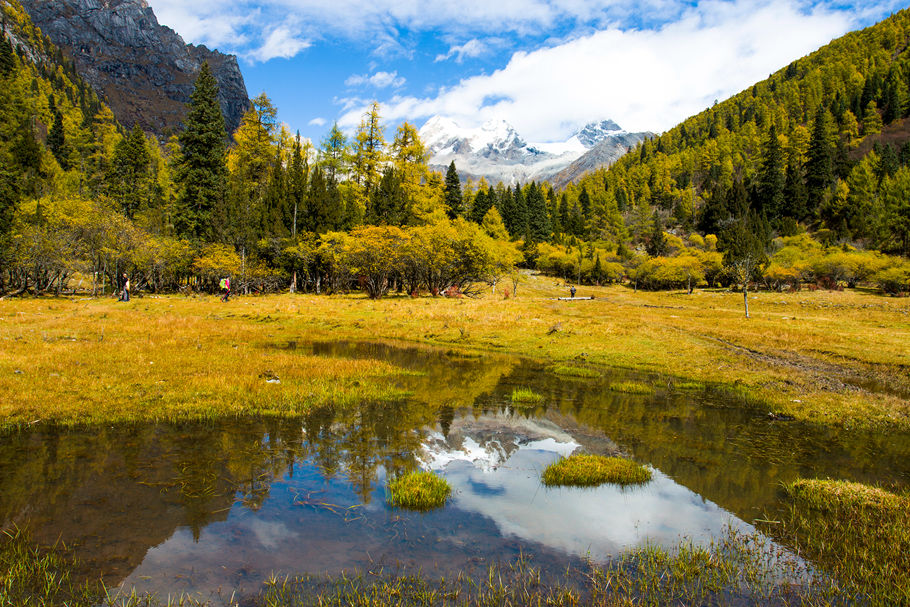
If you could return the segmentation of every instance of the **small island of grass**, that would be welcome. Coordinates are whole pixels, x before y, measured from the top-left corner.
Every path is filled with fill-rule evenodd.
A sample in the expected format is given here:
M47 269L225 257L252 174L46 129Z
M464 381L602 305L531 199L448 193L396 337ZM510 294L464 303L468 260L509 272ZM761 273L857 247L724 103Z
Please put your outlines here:
M411 472L389 481L387 502L389 506L413 510L429 510L443 506L451 492L451 487L446 480L430 472Z
M627 381L625 382L620 382L611 384L610 389L611 391L629 394L646 395L654 393L654 388L646 384L637 382Z
M511 397L512 404L534 404L540 402L543 397L539 394L528 388L514 388Z
M635 462L622 458L583 454L577 454L561 459L547 467L542 476L543 483L548 486L595 486L607 483L625 485L642 484L651 480L651 470Z

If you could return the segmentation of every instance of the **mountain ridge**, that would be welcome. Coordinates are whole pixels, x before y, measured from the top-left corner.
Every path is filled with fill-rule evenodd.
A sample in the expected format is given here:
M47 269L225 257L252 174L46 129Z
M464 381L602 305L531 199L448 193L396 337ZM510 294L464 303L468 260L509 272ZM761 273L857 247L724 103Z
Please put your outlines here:
M50 40L72 57L81 75L108 104L120 122L128 128L138 123L145 131L163 136L180 128L199 68L207 60L220 87L219 99L229 132L234 132L249 104L249 97L236 57L200 46L188 44L173 30L158 23L153 10L144 0L21 0L22 5L35 23Z
M526 141L511 124L504 120L491 120L476 128L462 127L450 118L437 115L430 118L420 129L420 135L430 155L429 165L436 170L443 170L454 161L461 177L471 179L485 179L492 183L501 182L512 184L530 181L550 181L557 179L563 184L572 182L580 178L584 172L609 165L620 157L630 148L652 135L651 133L627 133L612 120L592 121L564 141L536 143Z

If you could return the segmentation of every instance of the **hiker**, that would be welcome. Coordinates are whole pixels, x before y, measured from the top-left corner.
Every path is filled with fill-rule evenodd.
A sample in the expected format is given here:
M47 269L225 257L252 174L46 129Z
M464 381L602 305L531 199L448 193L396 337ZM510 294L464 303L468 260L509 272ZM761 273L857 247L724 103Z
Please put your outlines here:
M129 302L130 300L130 281L126 273L122 276L124 281L123 288L121 294L120 301Z
M221 299L222 302L226 302L229 300L230 292L230 277L225 277L227 278L222 279L220 283L220 287L223 292Z
M573 284L570 288L571 299L572 298L574 299L576 295L576 288Z

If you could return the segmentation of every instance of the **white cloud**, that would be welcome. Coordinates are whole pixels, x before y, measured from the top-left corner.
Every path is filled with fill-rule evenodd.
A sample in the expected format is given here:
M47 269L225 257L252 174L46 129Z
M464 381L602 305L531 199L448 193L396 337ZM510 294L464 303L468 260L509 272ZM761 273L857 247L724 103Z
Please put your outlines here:
M310 126L314 126L321 127L326 125L327 124L327 120L326 119L321 117L317 117L309 121L308 124Z
M399 88L405 84L406 78L398 76L397 72L390 72L380 71L370 75L352 75L345 81L345 85L349 87L358 87L366 85L378 88Z
M441 113L466 126L475 126L489 119L506 118L529 140L552 141L566 137L568 130L595 119L612 118L628 130L663 130L750 85L851 29L849 13L819 10L804 14L796 0L738 0L734 2L711 0L687 11L679 20L656 30L623 30L613 27L549 48L514 54L506 66L491 74L471 77L428 97L396 96L383 103L383 115L390 120L413 120ZM338 121L346 126L356 122L363 110L354 107Z
M278 26L269 33L262 44L257 49L245 54L250 60L264 62L274 58L292 58L305 49L311 47L311 42L297 35L290 26Z
M435 62L448 60L454 56L457 63L462 63L465 58L476 58L481 56L490 52L490 48L487 43L475 38L462 45L452 46L446 54L437 55Z

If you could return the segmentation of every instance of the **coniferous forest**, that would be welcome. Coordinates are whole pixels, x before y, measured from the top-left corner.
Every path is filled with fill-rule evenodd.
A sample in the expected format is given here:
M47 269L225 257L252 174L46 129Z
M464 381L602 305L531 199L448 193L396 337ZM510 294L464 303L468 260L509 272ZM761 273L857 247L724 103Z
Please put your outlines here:
M163 140L121 124L75 72L74 65L39 32L16 1L3 4L4 33L0 54L0 244L0 293L37 294L77 289L108 292L128 278L136 291L214 290L226 275L243 292L292 290L318 292L360 289L377 298L392 289L409 293L473 292L527 267L585 285L624 281L648 289L758 284L770 290L868 285L894 295L910 291L910 58L910 11L903 11L873 27L846 36L633 149L614 166L593 172L559 192L546 183L510 184L462 181L453 163L443 175L428 168L428 155L412 123L389 129L375 102L351 137L336 125L316 144L289 131L265 93L254 98L236 133L227 133L217 97L217 83L207 65L200 71L182 130Z

